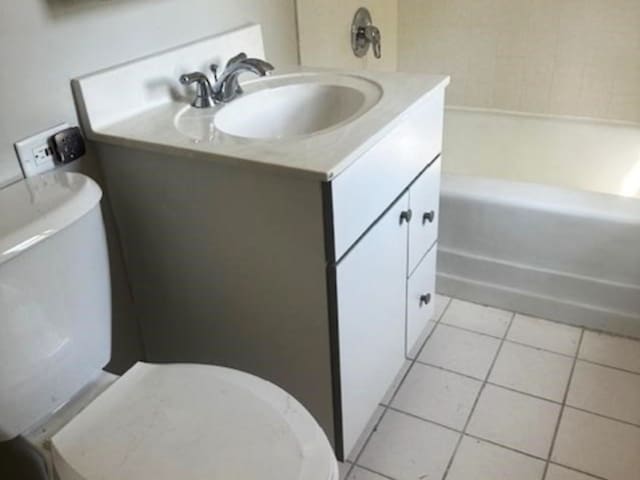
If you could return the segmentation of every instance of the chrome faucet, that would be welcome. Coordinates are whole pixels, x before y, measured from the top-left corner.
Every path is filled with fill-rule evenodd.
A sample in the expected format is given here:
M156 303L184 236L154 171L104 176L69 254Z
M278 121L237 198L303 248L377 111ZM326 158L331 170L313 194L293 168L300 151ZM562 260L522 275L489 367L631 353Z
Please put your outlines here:
M218 77L218 65L213 64L210 68L214 75L216 81L212 88L212 96L215 103L226 103L231 101L243 92L238 81L239 75L245 72L250 72L260 76L268 75L274 68L271 64L263 60L255 58L248 58L245 53L240 53L229 60L222 73Z
M180 83L184 85L189 85L193 83L197 83L196 90L196 96L191 105L196 108L207 108L212 107L215 103L212 94L212 87L206 75L199 72L194 72L189 74L185 74L180 77Z
M268 75L274 68L269 62L255 58L248 58L245 53L240 53L229 60L226 65L222 73L218 77L218 65L210 65L215 78L215 82L212 86L206 75L200 72L195 72L180 76L180 82L184 85L197 84L196 96L191 105L196 108L208 108L217 104L230 102L243 92L238 81L239 75L245 72L250 72L260 76Z

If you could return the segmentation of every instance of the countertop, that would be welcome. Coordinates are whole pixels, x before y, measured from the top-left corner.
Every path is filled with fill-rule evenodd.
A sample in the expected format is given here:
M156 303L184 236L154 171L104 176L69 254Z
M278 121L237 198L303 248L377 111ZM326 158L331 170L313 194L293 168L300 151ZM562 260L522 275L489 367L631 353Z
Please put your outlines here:
M449 83L449 76L358 71L337 71L300 67L277 69L270 78L297 74L316 73L326 77L329 84L331 76L350 75L377 83L382 88L382 97L372 108L345 125L309 136L286 139L247 139L218 132L207 140L195 140L179 132L174 124L175 117L189 106L183 101L175 101L156 106L128 118L97 127L87 132L88 137L94 141L166 154L252 167L261 167L323 181L330 181L348 168L354 161L394 128L417 102L446 87ZM241 84L247 93L259 86L260 80L251 80Z

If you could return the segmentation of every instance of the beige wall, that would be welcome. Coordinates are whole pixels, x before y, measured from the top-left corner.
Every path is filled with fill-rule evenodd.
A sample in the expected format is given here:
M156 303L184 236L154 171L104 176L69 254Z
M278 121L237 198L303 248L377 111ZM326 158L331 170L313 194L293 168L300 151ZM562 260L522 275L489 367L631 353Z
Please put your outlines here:
M398 69L406 71L447 73L452 75L452 85L448 92L449 104L540 113L571 115L640 122L640 0L399 0Z
M69 83L70 78L251 22L262 23L267 55L274 64L298 63L298 54L294 0L22 0L0 2L0 106L0 187L22 177L13 146L15 141L64 121L73 124L78 124ZM120 372L141 356L141 347L123 262L108 206L104 204L109 237L113 286L113 333L114 337L112 370ZM99 179L99 169L91 154L71 165L71 169L83 171Z
M355 69L367 69L379 71L392 71L396 70L397 40L397 0L297 0L300 55L302 65L336 68ZM382 59L374 59L371 49L366 57L358 58L352 53L350 39L350 26L356 10L362 6L367 7L371 12L374 24L382 31Z

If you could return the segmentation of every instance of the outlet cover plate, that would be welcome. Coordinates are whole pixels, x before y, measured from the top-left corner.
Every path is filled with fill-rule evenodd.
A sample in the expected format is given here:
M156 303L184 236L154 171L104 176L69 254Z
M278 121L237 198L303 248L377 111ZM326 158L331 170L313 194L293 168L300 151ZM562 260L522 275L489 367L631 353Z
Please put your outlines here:
M25 177L29 177L46 172L55 168L54 154L48 143L49 138L61 131L69 128L69 124L63 123L15 143L15 149L23 172Z

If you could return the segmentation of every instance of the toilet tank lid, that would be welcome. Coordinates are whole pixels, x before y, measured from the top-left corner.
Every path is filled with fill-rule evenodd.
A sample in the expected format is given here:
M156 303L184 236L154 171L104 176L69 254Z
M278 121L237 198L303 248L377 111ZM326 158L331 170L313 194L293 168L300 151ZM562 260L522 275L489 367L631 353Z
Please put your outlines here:
M56 171L25 179L0 190L0 265L75 222L99 204L102 194L100 187L90 178L82 174Z

